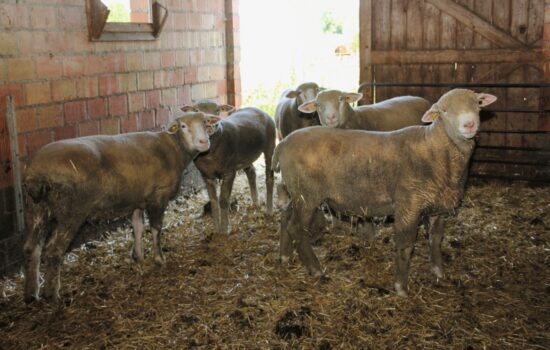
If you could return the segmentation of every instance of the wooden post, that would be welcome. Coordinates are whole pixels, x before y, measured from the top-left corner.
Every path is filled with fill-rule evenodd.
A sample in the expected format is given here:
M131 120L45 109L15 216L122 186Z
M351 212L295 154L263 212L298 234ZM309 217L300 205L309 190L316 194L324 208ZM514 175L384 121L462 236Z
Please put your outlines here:
M25 228L24 215L23 198L22 187L21 170L19 158L19 154L17 132L15 108L12 96L7 96L7 119L8 129L11 151L11 161L14 177L15 206L18 231L23 232Z
M360 79L359 84L370 82L373 82L372 51L372 0L360 0L360 19L359 23L360 31L360 48L359 52L360 58ZM364 95L361 104L369 104L374 102L374 88L369 87L361 89Z

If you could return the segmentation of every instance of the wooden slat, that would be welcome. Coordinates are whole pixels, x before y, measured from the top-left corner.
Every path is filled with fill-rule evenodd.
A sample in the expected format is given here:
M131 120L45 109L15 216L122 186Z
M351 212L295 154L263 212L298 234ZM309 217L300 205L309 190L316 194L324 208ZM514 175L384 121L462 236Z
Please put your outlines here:
M385 49L389 48L390 41L391 37L390 26L390 9L391 1L373 1L373 24L375 29L373 32L373 49Z
M391 36L390 49L405 49L405 41L406 19L405 7L404 0L391 0L391 12L390 16Z
M360 0L360 57L360 81L357 83L369 82L373 81L371 56L372 44L372 0ZM367 104L372 103L372 94L373 92L371 88L367 88L362 91L363 95L362 103Z
M527 41L530 45L537 44L541 40L543 36L544 18L544 0L530 0L529 4L528 13Z
M14 184L15 204L17 224L19 232L23 232L25 228L24 213L24 206L22 184L22 173L18 142L18 134L16 122L15 106L14 105L13 97L11 95L6 97L6 106L7 104L6 113L6 120L8 128L11 152L11 160L14 178Z
M504 63L509 62L521 62L525 63L532 62L534 63L542 61L542 50L538 49L526 50L514 50L500 49L494 50L440 50L406 51L372 51L372 64L397 64L420 63L452 63L456 62L491 63L500 62Z
M425 0L428 2L439 8L440 10L445 12L452 16L462 23L501 47L511 48L515 48L524 46L523 43L507 33L497 28L476 14L451 0Z
M424 22L423 24L425 29L423 37L423 49L436 49L440 47L439 43L440 31L440 11L434 6L428 3L423 6L424 13L423 14Z
M422 11L423 3L419 0L411 0L406 3L406 47L409 49L421 49L422 47L423 30Z
M493 25L502 30L506 32L510 32L510 0L493 0Z
M153 27L152 23L106 23L103 32L125 32L148 33L153 33Z
M486 21L492 24L493 23L492 18L492 5L491 1L484 0L482 1L475 1L474 6L474 12ZM492 47L491 42L481 35L475 32L474 36L473 47L476 48L487 49Z
M456 38L457 24L455 19L451 16L445 13L441 13L441 30L440 49L456 49Z
M513 0L511 3L511 26L510 31L512 36L518 39L523 43L527 43L528 12L528 8L529 0Z

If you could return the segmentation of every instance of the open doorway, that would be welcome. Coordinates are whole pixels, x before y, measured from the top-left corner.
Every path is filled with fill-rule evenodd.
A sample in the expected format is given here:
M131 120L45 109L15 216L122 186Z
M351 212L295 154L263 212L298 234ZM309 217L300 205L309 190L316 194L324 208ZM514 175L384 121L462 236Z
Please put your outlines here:
M341 0L337 2L330 0L280 0L274 1L240 0L240 38L241 56L240 65L243 102L243 106L257 106L273 116L276 104L283 90L296 87L303 82L314 81L322 87L347 91L356 91L359 83L359 0Z

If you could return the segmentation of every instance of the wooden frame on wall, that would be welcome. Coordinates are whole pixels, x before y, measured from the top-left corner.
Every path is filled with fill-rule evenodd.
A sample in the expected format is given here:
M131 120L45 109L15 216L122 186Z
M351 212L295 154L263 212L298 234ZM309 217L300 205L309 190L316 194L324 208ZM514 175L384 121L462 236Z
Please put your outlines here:
M86 0L86 6L89 37L89 41L145 41L156 40L160 35L168 17L168 9L162 5L158 1L154 1L152 5L152 23L107 23L107 19L109 15L110 11L100 0Z

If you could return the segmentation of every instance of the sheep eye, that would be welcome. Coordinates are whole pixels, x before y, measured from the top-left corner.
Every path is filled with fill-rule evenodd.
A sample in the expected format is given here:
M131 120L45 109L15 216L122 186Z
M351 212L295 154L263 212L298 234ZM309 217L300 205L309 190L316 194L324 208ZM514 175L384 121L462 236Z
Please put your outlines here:
M181 128L184 129L188 128L187 127L187 125L185 124L181 124Z

